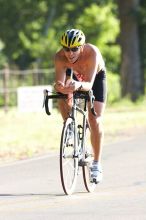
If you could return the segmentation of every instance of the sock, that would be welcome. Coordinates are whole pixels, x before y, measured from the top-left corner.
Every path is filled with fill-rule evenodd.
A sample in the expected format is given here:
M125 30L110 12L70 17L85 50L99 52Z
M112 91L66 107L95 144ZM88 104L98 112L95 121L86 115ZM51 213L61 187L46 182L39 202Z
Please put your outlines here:
M99 163L97 160L93 160L93 164L96 165L100 164Z

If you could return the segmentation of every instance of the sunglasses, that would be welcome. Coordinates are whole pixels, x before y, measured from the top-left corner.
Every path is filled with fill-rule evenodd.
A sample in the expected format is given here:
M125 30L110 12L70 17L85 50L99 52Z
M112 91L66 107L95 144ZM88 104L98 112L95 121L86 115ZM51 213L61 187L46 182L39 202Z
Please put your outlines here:
M77 52L79 49L79 47L68 48L68 47L63 46L64 51L67 52L72 51L73 52Z

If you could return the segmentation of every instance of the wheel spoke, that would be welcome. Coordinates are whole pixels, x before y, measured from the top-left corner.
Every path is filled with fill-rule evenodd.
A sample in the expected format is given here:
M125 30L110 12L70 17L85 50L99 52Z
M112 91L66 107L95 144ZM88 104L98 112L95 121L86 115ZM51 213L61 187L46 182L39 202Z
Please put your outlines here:
M90 167L91 163L93 160L93 156L92 147L90 141L90 131L89 127L86 128L85 141L85 161L86 165L82 167L84 168L82 168L83 170L83 177L85 186L88 192L93 192L96 186L96 184L91 182L90 173Z
M74 147L75 145L74 140L75 140L74 136L74 132L73 119L69 118L68 118L65 123L63 128L61 140L60 151L60 168L61 180L64 191L66 194L70 194L73 192L75 185L77 177L78 165L78 158L74 158ZM70 130L71 128L72 125L72 129L73 135Z

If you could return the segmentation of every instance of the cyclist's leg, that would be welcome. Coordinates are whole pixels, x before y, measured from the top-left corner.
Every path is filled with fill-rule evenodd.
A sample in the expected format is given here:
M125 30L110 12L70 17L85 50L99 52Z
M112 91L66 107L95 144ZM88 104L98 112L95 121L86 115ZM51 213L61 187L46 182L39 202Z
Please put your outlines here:
M102 146L104 135L103 125L102 123L103 115L105 107L105 103L100 102L96 101L94 103L94 107L97 114L97 116L94 116L89 110L89 122L91 130L91 143L93 148L94 156L94 160L100 162L101 158Z
M62 99L60 99L59 101L58 99L58 104L59 110L61 114L64 121L66 121L67 117L68 118L70 110L71 110L70 106L68 105L66 100Z
M98 182L102 181L102 177L101 160L102 147L104 135L102 120L105 107L106 93L106 87L105 74L106 73L102 72L100 74L96 76L94 84L92 90L93 88L93 93L95 97L94 107L97 114L95 117L89 110L89 122L91 130L91 143L93 148L94 156L94 160L91 167L91 181L98 183Z
M102 122L106 99L106 78L105 71L101 70L96 76L92 89L93 89L93 93L95 97L94 107L97 114L97 116L94 116L89 110L89 121L91 129L91 142L93 147L94 153L94 160L99 161L100 161L101 157L102 144L103 140L104 133L103 128Z

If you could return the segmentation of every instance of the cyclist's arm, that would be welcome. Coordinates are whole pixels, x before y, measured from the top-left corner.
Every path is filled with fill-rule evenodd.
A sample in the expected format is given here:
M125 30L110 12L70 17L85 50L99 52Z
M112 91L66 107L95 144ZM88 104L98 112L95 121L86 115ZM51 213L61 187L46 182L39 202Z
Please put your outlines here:
M64 94L68 94L71 93L81 86L80 83L81 82L76 82L76 84L74 80L72 80L72 82L67 86L65 85L66 77L66 68L64 64L64 60L62 59L65 59L61 56L61 52L58 52L55 56L54 65L55 63L55 82L54 86L55 90Z
M65 72L65 68L63 68L63 67L60 55L59 56L59 51L55 56L54 62L55 68L55 82L54 87L56 91L64 93L63 92L63 90L65 82L66 76Z

